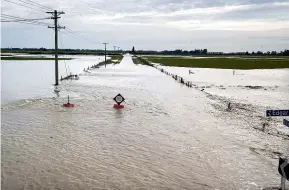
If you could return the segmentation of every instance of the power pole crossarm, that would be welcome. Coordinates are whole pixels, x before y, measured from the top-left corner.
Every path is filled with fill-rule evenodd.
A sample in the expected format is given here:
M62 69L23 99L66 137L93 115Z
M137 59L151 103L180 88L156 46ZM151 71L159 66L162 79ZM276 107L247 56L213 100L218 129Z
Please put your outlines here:
M50 18L53 19L54 19L54 26L48 26L48 28L53 28L55 31L55 85L58 85L59 84L58 69L58 29L63 29L66 27L62 27L58 25L58 19L60 18L59 15L64 14L66 14L63 11L59 12L56 10L52 11L54 12L45 12L51 14L54 16Z

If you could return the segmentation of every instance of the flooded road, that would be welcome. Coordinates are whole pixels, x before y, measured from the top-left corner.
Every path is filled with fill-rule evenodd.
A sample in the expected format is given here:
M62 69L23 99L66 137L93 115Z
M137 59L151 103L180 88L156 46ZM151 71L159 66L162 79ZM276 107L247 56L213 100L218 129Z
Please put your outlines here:
M225 111L226 105L221 103L217 99L211 98L204 92L183 86L154 68L141 65L134 65L130 55L126 55L120 64L107 66L81 75L79 81L67 81L60 84L61 91L59 96L43 98L24 104L15 103L2 110L2 189L9 189L229 189L261 189L265 187L276 187L280 182L280 177L277 171L278 155L288 154L288 138L284 135L277 135L273 133L264 133L250 126L261 126L263 120L274 126L279 122L273 119L267 121L258 107L251 105L251 109L257 112L249 118L247 114L250 110L235 110L231 112ZM121 110L112 109L114 103L112 99L119 92L125 97L125 109ZM60 106L66 102L67 95L71 96L71 102L77 106L71 110Z

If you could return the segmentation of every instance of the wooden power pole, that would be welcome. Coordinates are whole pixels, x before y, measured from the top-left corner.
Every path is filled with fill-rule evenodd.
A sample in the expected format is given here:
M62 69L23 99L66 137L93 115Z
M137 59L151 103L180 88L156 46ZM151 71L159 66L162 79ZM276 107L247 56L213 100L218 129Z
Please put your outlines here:
M54 12L45 12L51 14L54 16L50 18L53 19L54 19L54 26L48 26L48 28L53 28L55 31L55 85L58 85L59 84L58 67L58 29L65 29L65 27L62 27L58 25L58 19L62 17L58 17L60 16L58 15L65 14L63 11L59 12L56 10L52 11Z

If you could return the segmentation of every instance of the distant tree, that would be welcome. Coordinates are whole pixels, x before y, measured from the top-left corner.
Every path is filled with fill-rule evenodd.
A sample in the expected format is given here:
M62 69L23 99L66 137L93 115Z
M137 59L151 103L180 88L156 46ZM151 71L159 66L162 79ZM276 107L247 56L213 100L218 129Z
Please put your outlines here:
M258 50L257 55L263 55L263 52L259 51Z
M284 56L289 56L289 50L284 50L283 55Z
M180 49L176 49L174 52L174 53L180 55L178 54L182 54L182 50Z
M245 55L249 55L249 53L250 52L246 51Z
M132 51L133 55L135 53L135 49L133 45Z
M277 52L275 51L271 51L271 55L277 55Z
M207 49L204 49L203 52L203 54L207 54Z
M270 55L270 51L267 51L267 55Z

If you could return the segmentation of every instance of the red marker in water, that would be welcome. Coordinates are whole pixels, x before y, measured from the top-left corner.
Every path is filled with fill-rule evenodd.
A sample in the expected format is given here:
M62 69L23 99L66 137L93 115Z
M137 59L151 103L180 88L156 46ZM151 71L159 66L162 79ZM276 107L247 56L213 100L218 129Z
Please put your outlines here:
M71 104L69 101L69 94L68 97L68 103L62 105L65 107L74 107L74 104Z

